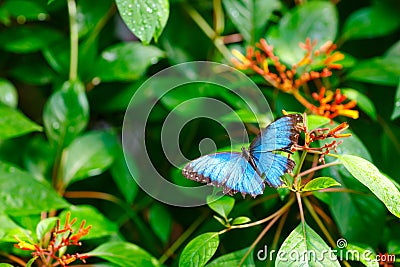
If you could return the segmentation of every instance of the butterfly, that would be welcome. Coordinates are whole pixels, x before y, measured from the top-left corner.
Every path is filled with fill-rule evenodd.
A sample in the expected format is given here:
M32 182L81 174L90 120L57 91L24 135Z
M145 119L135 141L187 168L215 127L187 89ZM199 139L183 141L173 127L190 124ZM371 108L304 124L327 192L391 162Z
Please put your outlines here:
M248 148L242 147L242 152L220 152L203 156L191 161L183 168L182 173L186 178L199 182L210 184L219 187L223 187L223 193L231 195L239 192L245 197L246 193L254 197L263 193L266 183L270 186L276 188L282 185L283 181L279 178L286 172L292 172L295 166L295 162L286 156L280 154L279 151L291 153L290 149L298 142L299 132L297 124L302 123L304 118L299 114L291 114L282 117L271 123L256 136Z

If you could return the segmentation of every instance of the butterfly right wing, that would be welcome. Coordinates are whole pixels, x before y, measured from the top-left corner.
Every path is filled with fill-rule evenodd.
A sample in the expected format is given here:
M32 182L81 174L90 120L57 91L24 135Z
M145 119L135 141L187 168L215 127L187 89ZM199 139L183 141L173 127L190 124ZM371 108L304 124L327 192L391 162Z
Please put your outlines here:
M223 152L203 156L192 161L187 164L182 171L182 174L187 178L192 180L209 184L219 187L223 186L223 193L226 194L232 195L237 192L243 193L241 195L249 194L253 196L262 194L265 186L261 178L247 160L243 157L241 153L233 153Z

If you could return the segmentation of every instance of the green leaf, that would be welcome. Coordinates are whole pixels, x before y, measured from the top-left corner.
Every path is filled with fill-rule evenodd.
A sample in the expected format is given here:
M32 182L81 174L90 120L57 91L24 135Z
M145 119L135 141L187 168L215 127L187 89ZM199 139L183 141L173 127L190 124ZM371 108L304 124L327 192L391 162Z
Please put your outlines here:
M77 19L79 31L79 37L84 36L93 30L96 25L100 22L111 7L113 1L109 0L105 0L100 3L96 0L86 0L84 1L77 1Z
M218 247L219 243L219 237L218 233L214 232L209 232L198 236L190 241L187 245L183 250L180 257L179 262L179 267L201 267L205 265L211 258L215 253Z
M31 121L20 112L14 109L7 106L0 105L0 140L8 139L26 134L31 132L40 131L43 129L35 123Z
M249 218L244 216L240 216L240 217L235 218L232 223L232 225L236 225L243 224L250 222L252 220Z
M90 177L101 173L105 170L110 167L113 162L117 145L116 139L115 135L105 131L94 131L86 133L86 134L75 139L68 148L65 149L64 154L65 163L62 170L63 176L62 176L66 185L70 183Z
M33 178L30 174L19 169L11 165L0 162L0 210L17 217L20 214L33 214L51 210L56 210L62 208L68 207L69 204L54 191L49 185L44 182L39 182Z
M39 4L34 1L24 0L7 0L2 4L2 8L6 9L10 15L16 18L18 22L25 22L25 20L30 20L34 21L37 20L42 21L48 18L48 15L46 10Z
M212 210L213 210L220 215L226 219L233 208L235 203L235 199L233 197L225 196L220 197L212 196L207 196L207 203Z
M353 100L357 101L357 106L364 112L372 119L376 121L377 119L377 115L375 107L372 101L365 95L358 91L354 89L348 88L342 88L341 90L344 95L350 99Z
M17 53L27 53L36 52L50 45L54 42L65 37L58 31L53 29L46 26L38 25L27 25L25 26L14 27L8 28L0 32L0 47L7 51Z
M307 128L308 130L312 130L318 128L320 128L325 125L329 123L330 121L330 119L322 116L316 115L307 115Z
M335 186L340 186L341 184L339 183L334 179L330 177L319 177L315 178L306 184L302 190L303 191L314 191Z
M49 217L51 218L47 218L40 221L36 228L36 234L39 241L40 242L42 242L42 240L45 236L47 234L56 226L56 223L58 219L57 217Z
M400 218L400 208L398 204L400 201L400 192L392 182L385 176L370 162L362 158L356 156L350 155L342 155L339 159L343 164L348 171L359 181L367 187L383 202L390 212Z
M336 7L328 1L309 1L292 9L282 17L277 26L271 28L271 29L267 34L267 41L274 46L274 50L281 60L287 64L292 65L296 63L302 59L305 53L303 49L299 47L299 43L305 43L307 37L312 41L317 40L319 46L324 44L325 42L335 40L338 24L338 17Z
M304 235L302 227L302 224L301 224L293 230L285 240L281 246L277 254L277 258L275 264L276 267L297 266L327 266L325 267L335 266L340 267L339 261L326 256L334 254L331 249L317 233L310 227L306 223L305 227L306 233L306 239L304 239ZM293 257L293 255L299 255L299 258Z
M16 224L10 217L5 214L1 213L0 214L0 226L1 224L0 233L0 241L3 242L14 242L16 241L15 236L19 237L20 238L25 238L29 233L29 231Z
M129 81L138 79L143 75L144 75L148 67L157 63L159 59L165 56L163 51L154 46L145 46L137 42L130 42L128 43L121 43L108 48L102 52L101 57L96 65L95 72L92 74L98 77L104 82L117 81Z
M18 102L18 97L17 92L13 84L7 80L5 79L0 78L0 103L2 103L10 107L14 108L17 106Z
M345 23L343 31L343 38L348 39L352 39L373 38L385 35L390 33L396 30L400 25L400 19L398 15L394 10L390 10L382 7L377 4L370 7L361 8L357 10L349 16Z
M118 226L113 222L108 219L98 210L94 207L89 205L79 205L75 206L71 206L69 209L63 210L59 217L62 223L65 222L67 212L70 212L70 219L76 218L77 222L71 228L76 232L80 226L82 220L86 221L85 227L91 225L92 227L87 235L84 236L80 239L90 239L103 237L113 235L118 231Z
M13 265L6 263L0 263L0 267L13 267Z
M134 244L126 242L115 241L113 242L108 242L101 245L92 251L87 253L90 256L95 256L111 262L119 266L126 267L135 267L139 266L144 267L160 266L156 259L147 252L141 248Z
M386 57L384 58L378 57L369 59L359 62L352 68L350 70L346 77L347 79L375 84L391 86L397 86L399 82L400 70L400 60L395 57Z
M53 166L55 155L54 147L53 149L48 141L44 139L44 136L33 136L29 141L23 154L23 165L26 170L38 180L45 180L45 177L51 177L51 170Z
M224 0L223 3L227 12L233 23L248 43L253 44L261 38L266 27L267 23L273 12L281 7L281 3L276 0L269 1L257 0Z
M400 81L399 81L396 92L395 100L394 104L394 108L391 116L391 120L393 120L399 117L400 115Z
M66 146L80 133L85 129L89 119L89 106L84 89L84 85L80 82L69 83L71 82L65 82L60 90L55 92L46 103L43 116L44 124L47 137L53 142L61 146Z
M16 60L15 64L10 71L10 75L15 79L30 85L45 85L51 83L58 78L54 72L40 55L36 54L29 54L25 56ZM31 63L35 61L35 66L33 69Z
M384 55L385 58L396 57L400 57L400 40L399 40L388 49L387 50Z
M145 44L149 44L153 37L157 41L163 30L165 26L168 19L169 13L169 0L116 0L117 7L122 18L128 27L133 33L136 36Z
M249 254L244 262L240 265L242 259L248 251L248 247L244 249L240 250L229 253L219 257L211 262L211 263L207 264L207 267L225 267L240 266L238 265L245 267L254 267L256 266L253 259L253 251Z
M368 267L379 267L379 263L376 259L376 254L372 248L366 247L362 247L358 245L351 244L347 244L347 245L344 252L345 254L350 256L349 259L345 259L348 260L355 261L359 261ZM353 255L359 255L359 257L352 257ZM351 253L347 252L351 251ZM355 254L355 252L359 253Z
M128 168L126 160L129 160L129 164L131 167L131 169L137 171L133 174L137 179L139 175L136 165L132 159L127 155L127 159L122 152L122 148L119 148L117 152L113 163L110 168L111 174L114 180L114 181L128 203L132 203L138 192L138 186L129 169Z
M28 263L24 266L27 267L31 267L32 265L38 257L39 256L36 256L32 258L27 262Z
M164 245L168 242L171 232L172 228L172 218L170 214L167 209L163 206L158 204L154 204L150 209L149 218L150 225L156 235L160 238Z

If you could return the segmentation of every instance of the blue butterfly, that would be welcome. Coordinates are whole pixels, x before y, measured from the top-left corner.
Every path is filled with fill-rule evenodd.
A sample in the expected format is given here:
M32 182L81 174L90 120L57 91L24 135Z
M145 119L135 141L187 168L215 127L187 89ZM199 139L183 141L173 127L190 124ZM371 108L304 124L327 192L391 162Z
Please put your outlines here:
M240 192L244 197L247 193L254 197L263 193L266 183L270 186L276 188L284 183L279 177L287 172L291 172L295 166L295 162L287 157L277 153L278 151L289 152L293 144L297 144L299 133L296 125L303 122L301 114L291 114L280 118L270 124L257 135L250 145L249 149L242 147L242 152L223 152L206 155L189 162L182 170L182 174L187 178L192 180L209 184L219 187L223 186L223 193L231 195Z

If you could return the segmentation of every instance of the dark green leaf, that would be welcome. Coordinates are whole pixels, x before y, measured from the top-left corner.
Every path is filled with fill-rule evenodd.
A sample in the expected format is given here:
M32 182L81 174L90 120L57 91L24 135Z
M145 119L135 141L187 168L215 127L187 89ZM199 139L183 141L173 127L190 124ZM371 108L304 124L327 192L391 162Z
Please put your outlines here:
M347 97L352 100L356 100L357 102L357 106L371 118L376 121L377 119L377 115L375 107L372 101L366 96L360 92L354 89L348 88L345 88L341 89L342 93Z
M374 6L362 8L357 10L349 16L345 23L343 31L343 38L348 39L353 39L372 38L382 36L390 33L396 30L400 25L400 19L397 13L394 11L383 8L379 5L374 5Z
M13 108L15 108L17 106L18 102L18 97L17 92L13 84L7 80L3 79L0 78L0 103L2 103Z
M0 213L0 226L1 224L0 233L0 241L3 242L14 242L16 241L15 236L19 237L20 238L25 238L28 233L29 235L29 231L16 224L13 220L6 215L7 214Z
M16 18L18 22L23 23L27 20L37 20L42 21L48 18L48 15L46 10L39 4L34 1L24 0L7 0L2 4L2 8L6 9L10 15Z
M101 173L105 170L110 167L113 162L116 150L117 144L115 135L104 131L95 131L86 133L86 134L75 139L68 148L67 147L64 153L65 157L64 156L65 163L62 170L63 176L62 176L66 185L72 182L90 177Z
M280 8L281 4L279 1L275 0L270 1L256 0L224 0L223 2L224 6L232 21L243 37L248 43L253 44L261 38L266 28L267 23L269 19L274 11Z
M85 220L86 222L85 227L92 226L88 234L82 237L82 239L87 239L98 238L108 236L115 234L118 229L117 225L109 220L100 212L93 206L85 205L81 205L77 206L72 206L68 209L63 211L59 216L62 223L65 222L67 212L70 212L70 219L76 218L78 222L74 224L72 228L76 233L82 221Z
M92 74L98 77L104 82L115 81L124 81L135 80L141 77L146 71L149 66L157 63L159 59L165 56L163 51L154 46L145 46L137 42L130 42L128 43L121 43L108 48L102 52L100 60L96 65L95 72Z
M88 255L93 256L99 257L106 260L111 262L119 266L126 267L138 267L136 266L147 267L160 266L156 259L147 252L141 248L134 244L126 242L117 242L111 242L105 243L101 245L92 251L87 253Z
M207 203L212 210L213 210L220 215L226 219L233 208L235 203L235 199L232 197L226 196L218 197L212 196L208 196L207 199Z
M229 253L219 257L210 263L205 266L210 267L225 267L240 266L238 265L245 267L254 267L256 266L253 259L253 253L251 252L247 257L245 261L240 265L242 258L244 257L248 250L248 248L246 248L241 250Z
M79 38L87 34L93 30L93 29L105 15L112 6L112 0L105 0L100 3L96 0L87 0L83 1L77 1L77 19L79 30Z
M145 44L149 44L153 37L157 41L159 36L161 35L162 31L165 26L168 19L169 13L169 1L167 0L116 0L117 6L120 14L122 18L130 30Z
M0 267L13 267L13 265L6 263L0 263Z
M50 98L45 105L43 117L46 134L50 141L54 142L62 146L66 146L80 133L85 129L89 119L89 105L86 96L83 83L77 82L71 83L66 81L60 90L55 92Z
M34 136L29 142L24 152L23 157L23 163L26 170L38 180L43 180L47 177L52 177L50 172L52 168L54 162L55 154L54 148L51 147L48 141L44 140L43 136Z
M331 249L317 233L310 227L306 223L305 227L306 233L303 233L302 224L301 224L293 230L285 240L281 246L277 254L278 256L275 263L275 267L288 266L335 266L340 267L339 262L331 257L325 256L334 254ZM299 255L298 258L292 256L294 255ZM304 239L305 235L307 239ZM309 257L303 257L307 255Z
M38 256L34 256L36 257L31 258L27 263L25 266L26 267L31 267L33 263L34 263Z
M353 80L375 84L391 86L397 86L399 81L400 71L400 59L391 57L382 58L376 57L378 58L374 58L362 61L357 64L351 69L346 78L350 80Z
M308 130L312 130L314 129L323 127L323 126L328 124L330 121L330 119L322 116L316 115L307 115L307 128Z
M286 13L277 26L272 28L267 35L267 41L274 46L275 51L282 61L290 65L296 63L302 59L305 53L303 49L299 47L299 43L305 43L306 39L317 40L319 45L321 45L328 41L333 41L336 37L338 22L336 7L328 1L309 1L292 9L287 13Z
M334 186L340 186L341 184L339 183L334 179L330 177L318 177L316 178L315 178L306 184L302 190L303 191L313 191L320 190L326 188L328 188Z
M0 140L8 139L26 134L32 132L36 131L40 131L43 129L38 125L31 121L20 112L14 109L7 106L0 105Z
M137 180L139 174L137 168L135 164L131 158L125 158L120 148L110 169L110 170L114 180L117 186L122 193L128 203L132 203L138 191L138 186L135 180L129 170L126 161L127 160L131 161L129 164L133 170L137 171L134 174Z
M394 107L391 117L392 121L400 116L400 80L399 83L397 87L394 103Z
M157 236L161 239L164 245L168 242L172 228L172 219L170 214L166 208L165 208L161 205L155 204L150 208L149 219L150 225L153 230Z
M398 57L396 58L400 57L400 40L399 40L386 51L384 57L387 58L394 57Z
M8 51L18 53L26 53L35 52L40 50L50 45L54 42L63 38L63 35L59 31L43 26L34 26L31 25L27 26L23 26L7 28L7 29L0 32L0 47Z
M55 210L67 207L69 204L62 198L48 185L44 182L39 182L36 180L29 174L13 166L4 163L0 163L0 210L4 211L9 214L16 216L20 214L33 214L51 210Z
M215 253L218 247L219 243L219 237L218 233L214 232L209 232L198 236L190 241L186 247L182 251L179 261L179 267L201 267L205 265L211 258Z
M362 158L356 156L350 155L340 155L340 160L349 172L359 181L371 190L385 205L389 211L398 217L400 217L400 208L398 204L400 201L400 192L392 182L385 176L370 162Z
M251 219L247 217L243 216L242 216L235 218L232 223L232 225L237 225L247 223L251 221Z
M39 242L42 242L42 240L45 236L45 235L50 233L52 229L56 226L56 223L58 219L57 217L49 217L51 218L47 218L40 221L36 228L36 232L37 238Z

